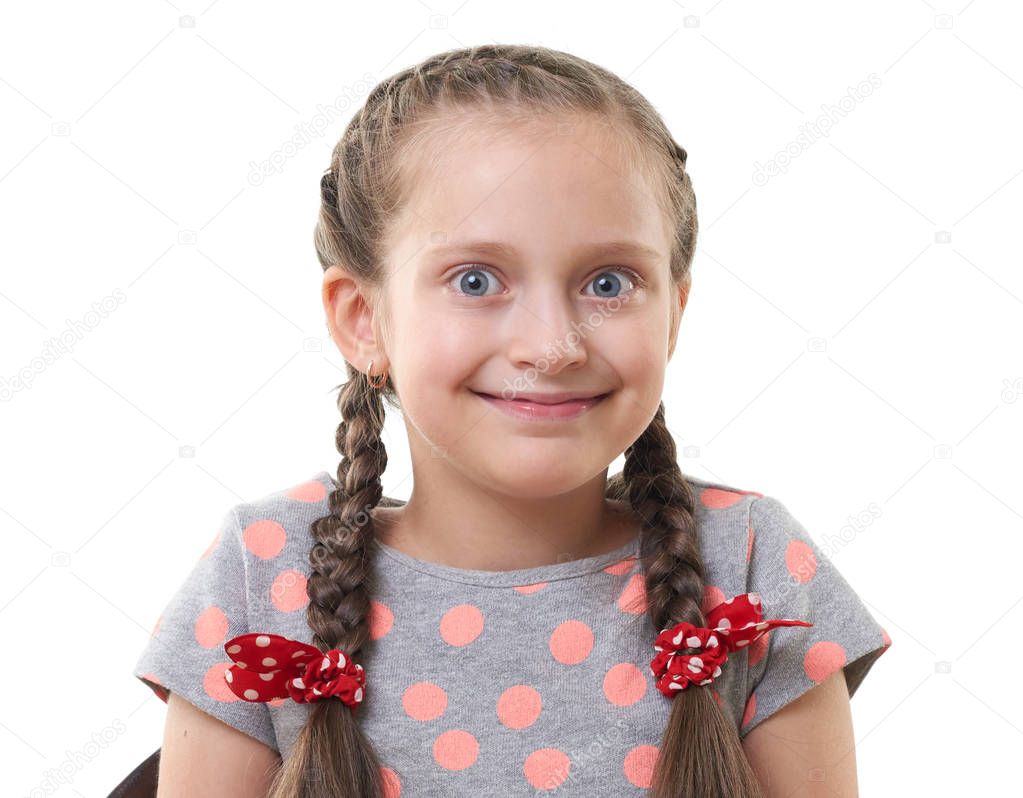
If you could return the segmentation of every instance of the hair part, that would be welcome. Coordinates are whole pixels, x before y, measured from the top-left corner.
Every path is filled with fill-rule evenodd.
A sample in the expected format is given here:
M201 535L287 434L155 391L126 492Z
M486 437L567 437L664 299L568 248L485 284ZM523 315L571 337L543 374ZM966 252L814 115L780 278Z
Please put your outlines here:
M538 46L490 44L442 52L377 84L346 127L321 180L321 208L313 238L322 269L338 264L377 297L386 281L387 244L396 216L404 211L415 169L429 168L430 158L410 157L436 145L438 133L478 130L481 119L520 123L515 129L544 120L578 118L603 123L636 173L651 177L671 232L670 277L677 286L688 284L697 235L696 201L686 166L686 151L676 143L659 114L639 92L607 69L567 53ZM402 504L382 495L381 477L388 461L381 437L385 401L398 409L398 397L389 375L381 390L373 389L364 374L346 362L348 377L337 398L342 417L335 440L341 457L328 514L312 523L307 619L320 650L338 647L355 657L368 638L372 558L376 551L372 508ZM657 630L685 621L703 627L704 571L698 544L693 491L680 470L662 401L642 435L626 450L624 470L607 480L606 499L626 501L642 522L640 554L650 617ZM762 792L742 748L738 734L709 689L693 685L674 696L649 793L656 798L762 798ZM352 709L337 700L316 702L294 745L274 777L270 798L379 798L383 793L381 764L369 740L362 733ZM373 701L373 687L367 683L366 701Z

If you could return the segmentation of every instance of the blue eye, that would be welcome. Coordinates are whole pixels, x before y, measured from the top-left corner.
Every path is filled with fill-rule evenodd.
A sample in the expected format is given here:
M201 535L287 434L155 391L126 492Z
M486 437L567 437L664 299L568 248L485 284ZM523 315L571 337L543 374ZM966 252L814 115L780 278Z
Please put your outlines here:
M458 277L458 292L466 296L485 296L485 293L475 293L479 291L485 292L488 285L496 280L488 269L472 266L462 270L452 277L452 282Z
M620 272L625 274L629 278L629 282L635 285L640 283L638 276L631 270L622 267L618 267L600 273L595 279L590 281L589 285L594 286L599 286L598 291L602 292L609 291L614 291L621 286L621 280L616 277L607 277L615 272ZM618 294L610 295L603 293L597 293L598 298L617 298Z
M450 278L449 284L458 279L457 291L460 296L481 297L500 293L496 291L488 294L487 289L501 284L490 270L485 267L474 264L462 269ZM643 285L643 281L633 270L623 267L614 267L598 274L587 286L597 286L597 293L587 295L602 299L617 298L623 290L621 278L613 276L616 272L627 276L630 287L624 293Z

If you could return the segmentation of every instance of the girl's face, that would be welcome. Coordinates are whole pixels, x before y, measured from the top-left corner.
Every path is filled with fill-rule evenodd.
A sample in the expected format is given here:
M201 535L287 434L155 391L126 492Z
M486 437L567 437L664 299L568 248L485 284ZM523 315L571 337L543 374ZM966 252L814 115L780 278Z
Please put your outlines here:
M687 291L669 281L669 235L657 188L630 166L604 125L569 117L518 131L475 126L470 137L435 135L422 153L404 210L388 232L384 338L376 341L374 374L387 365L403 408L416 467L446 464L487 489L526 499L560 495L598 476L641 434L657 410ZM608 396L574 419L538 422L510 417L478 394L500 397L559 392Z

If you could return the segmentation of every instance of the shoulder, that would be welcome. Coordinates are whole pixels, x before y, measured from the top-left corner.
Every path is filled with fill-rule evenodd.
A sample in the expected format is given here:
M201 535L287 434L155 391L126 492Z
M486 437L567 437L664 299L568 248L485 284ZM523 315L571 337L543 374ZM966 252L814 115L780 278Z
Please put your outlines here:
M328 473L322 472L294 479L291 483L235 504L230 508L224 534L232 538L216 569L210 580L217 582L220 593L232 595L250 630L268 632L306 641L309 633L303 610L308 603L307 582L310 572L310 552L314 542L311 525L329 512L329 495L334 486Z
M239 502L229 509L225 525L237 540L234 552L243 556L246 573L252 591L259 592L270 582L275 595L279 594L279 583L300 586L310 571L309 561L311 549L315 545L314 522L331 514L330 495L338 485L330 472L320 471L252 499ZM370 513L377 524L375 530L379 535L381 527L380 508L400 507L406 502L383 494L377 505L355 514L349 523L356 528L370 519Z
M721 600L726 596L744 592L746 573L752 539L750 528L750 516L753 505L765 497L759 491L719 481L705 479L683 474L693 493L693 513L708 591ZM713 603L708 596L709 605Z
M716 519L733 515L741 516L756 499L762 498L764 494L758 491L723 482L710 480L683 473L684 480L691 486L694 497L694 511L712 524ZM724 514L719 511L731 511Z
M748 591L751 579L776 584L785 581L806 582L819 565L826 567L826 557L803 525L780 499L755 489L728 483L683 475L692 488L694 503L693 511L707 583L720 586L724 592L732 591L731 595Z
M240 502L231 507L231 511L243 529L251 523L262 520L272 521L284 525L303 523L320 516L328 509L328 494L335 486L328 472L319 472L303 478L299 478L284 486L253 499Z
M692 488L694 503L694 515L702 545L711 550L724 546L730 548L738 546L743 550L749 540L748 534L751 511L754 504L766 497L761 492L727 483L699 478L684 473L685 480Z
M233 515L243 530L262 521L280 525L286 529L307 530L310 523L330 512L329 494L338 486L334 478L328 471L320 471L251 500L239 502L231 508L229 515ZM391 508L403 506L406 501L383 495L376 508ZM377 509L366 507L367 512ZM357 515L355 522L359 522Z
M711 554L717 549L724 547L730 549L741 548L745 562L749 563L766 552L798 553L796 549L802 550L807 558L818 552L818 548L806 529L785 503L778 498L753 489L684 475L694 493L694 514L703 546Z
M251 594L259 599L269 589L277 599L284 595L282 585L290 586L296 605L304 600L304 580L308 576L310 551L314 544L313 526L316 521L330 514L329 496L337 484L329 472L322 470L254 498L236 503L228 512L231 530L237 541L235 552L243 557L246 576ZM378 506L393 506L398 501L383 495ZM279 610L283 606L291 606L287 600L274 602ZM352 523L362 523L357 514Z
M756 582L762 587L768 584L774 597L802 586L812 587L830 581L833 587L846 587L842 576L834 567L825 550L793 511L777 497L764 495L752 503L749 509L749 547L747 566L750 580ZM811 590L802 591L804 603L810 601Z
M282 580L299 588L308 570L308 558L313 539L311 528L313 522L329 513L329 493L334 487L331 476L325 471L299 478L290 483L251 499L238 502L227 510L222 528L222 539L229 537L224 557L233 561L223 567L243 569L251 602ZM296 589L296 598L302 592Z

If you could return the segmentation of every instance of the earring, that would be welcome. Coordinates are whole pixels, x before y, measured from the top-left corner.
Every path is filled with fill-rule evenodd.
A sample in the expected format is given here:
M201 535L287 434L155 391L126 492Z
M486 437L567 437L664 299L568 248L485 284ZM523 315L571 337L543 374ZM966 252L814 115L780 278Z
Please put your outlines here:
M373 361L371 360L368 367L366 376L369 383L372 388L379 389L385 385L386 381L386 369L382 374L378 375L379 380L375 380L373 376L369 373L372 371Z

